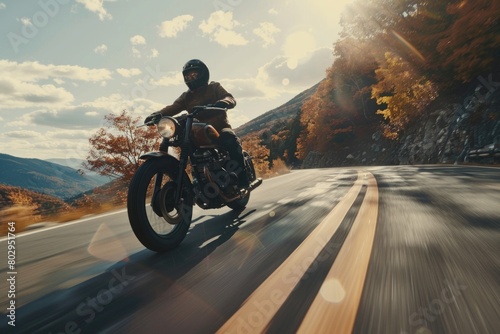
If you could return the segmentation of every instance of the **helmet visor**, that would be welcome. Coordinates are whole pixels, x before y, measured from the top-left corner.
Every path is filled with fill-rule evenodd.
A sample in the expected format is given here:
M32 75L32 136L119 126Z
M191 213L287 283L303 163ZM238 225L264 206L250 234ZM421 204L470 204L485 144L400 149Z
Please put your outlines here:
M184 73L184 80L187 84L187 82L192 82L199 78L199 74L198 70L194 69L190 70L189 70Z

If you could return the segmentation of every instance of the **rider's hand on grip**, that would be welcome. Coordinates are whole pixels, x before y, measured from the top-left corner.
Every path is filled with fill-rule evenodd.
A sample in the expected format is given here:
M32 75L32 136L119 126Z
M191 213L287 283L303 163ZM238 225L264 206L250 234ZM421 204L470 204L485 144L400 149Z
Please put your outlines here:
M162 115L159 113L152 113L151 115L147 116L145 120L144 119L144 124L152 126L153 125L157 123L161 119Z

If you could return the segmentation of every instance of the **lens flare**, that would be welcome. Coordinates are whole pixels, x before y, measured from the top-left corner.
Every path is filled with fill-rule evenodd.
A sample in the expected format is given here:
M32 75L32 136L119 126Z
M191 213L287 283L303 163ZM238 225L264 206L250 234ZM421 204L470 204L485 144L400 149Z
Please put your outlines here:
M392 34L396 37L399 42L400 42L415 55L423 62L425 62L425 57L410 43L403 37L400 34L393 30L391 30Z

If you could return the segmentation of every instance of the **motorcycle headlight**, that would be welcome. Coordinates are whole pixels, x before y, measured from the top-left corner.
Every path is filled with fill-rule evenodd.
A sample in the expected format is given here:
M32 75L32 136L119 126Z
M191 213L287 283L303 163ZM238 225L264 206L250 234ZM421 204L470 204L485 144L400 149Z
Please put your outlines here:
M170 139L175 136L177 127L176 121L173 119L169 117L164 117L159 121L157 125L157 129L160 135L166 139Z

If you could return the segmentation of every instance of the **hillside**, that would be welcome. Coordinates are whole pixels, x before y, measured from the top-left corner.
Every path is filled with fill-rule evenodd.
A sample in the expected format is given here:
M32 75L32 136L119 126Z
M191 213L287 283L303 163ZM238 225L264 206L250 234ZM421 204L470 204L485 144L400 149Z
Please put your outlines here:
M0 210L11 207L15 205L33 206L36 214L49 215L60 211L63 209L68 209L68 204L58 198L13 186L8 186L0 184Z
M246 137L258 136L261 145L269 150L269 162L278 157L283 159L292 168L314 168L367 165L418 164L435 163L462 163L466 162L483 163L499 163L498 152L496 157L489 156L483 159L473 159L467 155L470 150L494 145L497 150L500 145L500 89L492 91L478 104L465 108L461 107L464 101L473 101L478 91L485 90L484 82L478 80L478 82L463 86L461 95L442 95L429 106L427 114L413 121L409 127L401 134L400 140L390 140L383 137L383 124L373 117L370 122L360 123L353 127L351 136L343 140L340 144L334 143L324 152L310 150L302 161L294 160L292 155L297 149L296 143L302 129L299 123L300 109L305 100L317 90L318 84L303 92L288 102L239 127L235 130L244 141ZM289 152L286 159L284 152ZM322 133L323 138L328 134Z
M84 162L84 160L74 158L62 159L52 158L54 159L46 159L46 161L64 166L80 171L82 170L82 165ZM110 178L88 170L85 170L84 173L88 178L96 182L101 185L109 182L113 180Z
M0 154L0 184L18 187L55 197L62 199L66 199L94 188L103 184L103 183L84 175L80 175L75 169L46 161L38 159L32 159L20 158L5 154Z
M274 125L287 123L296 118L305 100L306 100L313 95L320 83L319 83L305 90L284 104L261 115L235 129L238 136L243 137L249 134L258 132L265 129L271 129ZM274 131L279 132L280 128L276 130Z

